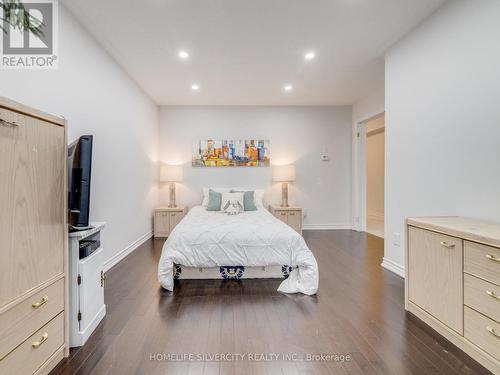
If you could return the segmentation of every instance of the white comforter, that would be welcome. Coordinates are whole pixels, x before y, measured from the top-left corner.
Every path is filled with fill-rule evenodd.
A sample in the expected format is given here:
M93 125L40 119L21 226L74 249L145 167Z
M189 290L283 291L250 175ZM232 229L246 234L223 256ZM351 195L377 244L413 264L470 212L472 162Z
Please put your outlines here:
M173 278L173 263L189 267L246 266L264 266L289 265L294 267L289 277L280 284L278 291L289 293L295 293L299 292L309 295L316 294L318 287L318 268L316 260L313 254L308 248L303 238L290 227L279 220L266 210L262 208L256 211L249 211L236 215L230 216L221 212L206 211L203 207L197 206L192 208L186 216L175 228L164 245L158 268L158 277L161 284L165 289L172 291L174 287Z

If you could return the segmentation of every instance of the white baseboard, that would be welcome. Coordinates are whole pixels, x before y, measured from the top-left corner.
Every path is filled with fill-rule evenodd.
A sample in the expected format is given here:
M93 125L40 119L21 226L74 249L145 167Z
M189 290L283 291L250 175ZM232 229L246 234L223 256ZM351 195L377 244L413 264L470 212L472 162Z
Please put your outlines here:
M153 232L151 231L142 236L138 239L129 245L124 249L116 254L111 258L109 260L105 261L103 267L103 271L106 272L132 252L149 239L153 236Z
M352 230L352 224L303 224L303 230Z
M401 265L388 259L384 257L381 266L386 269L390 271L403 278L405 278L405 268Z

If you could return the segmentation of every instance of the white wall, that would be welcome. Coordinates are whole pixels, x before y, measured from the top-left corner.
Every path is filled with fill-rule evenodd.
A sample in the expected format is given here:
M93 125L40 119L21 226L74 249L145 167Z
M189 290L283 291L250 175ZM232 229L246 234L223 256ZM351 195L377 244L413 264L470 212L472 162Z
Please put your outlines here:
M104 237L105 257L110 260L140 238L151 232L152 207L157 203L157 150L158 108L60 4L59 39L60 44L59 69L52 71L0 71L0 95L54 114L63 115L69 121L68 140L71 141L83 134L94 134L93 166L91 188L91 221L107 221Z
M404 244L404 221L407 216L438 215L460 215L500 222L500 70L500 50L498 46L500 38L500 2L495 0L472 1L466 0L455 0L447 3L432 17L393 47L386 55L386 203L385 262L402 268L404 264L404 246L397 247L392 243L393 233L400 233Z
M350 227L351 174L351 107L185 107L160 107L160 161L171 164L182 164L184 168L184 182L177 186L177 202L192 206L201 202L202 186L237 187L269 188L268 195L272 203L280 203L280 185L272 182L272 168L191 168L191 155L192 143L197 139L224 138L265 138L270 140L271 156L271 164L296 164L297 181L290 186L290 202L299 204L305 208L307 216L305 220L306 227L319 228ZM160 196L163 203L168 202L168 186L162 186ZM320 158L326 146L332 159L328 162L322 162Z
M385 87L381 87L370 95L355 102L352 107L352 112L353 122L357 124L383 112L385 107Z

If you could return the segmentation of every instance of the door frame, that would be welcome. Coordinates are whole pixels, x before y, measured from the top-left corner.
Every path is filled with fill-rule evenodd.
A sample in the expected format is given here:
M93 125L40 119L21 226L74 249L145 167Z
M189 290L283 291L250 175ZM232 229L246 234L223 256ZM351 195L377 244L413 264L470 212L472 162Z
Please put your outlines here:
M366 123L372 120L376 119L385 115L385 109L381 109L364 117L354 121L353 126L353 206L353 229L357 231L362 231L366 232L367 211L366 206L366 128Z

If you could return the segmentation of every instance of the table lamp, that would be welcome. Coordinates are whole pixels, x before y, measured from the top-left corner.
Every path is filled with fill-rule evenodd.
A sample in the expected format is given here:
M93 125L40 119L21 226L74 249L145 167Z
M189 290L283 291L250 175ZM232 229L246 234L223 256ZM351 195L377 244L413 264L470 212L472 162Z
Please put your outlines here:
M295 181L295 169L294 165L284 165L282 166L275 166L273 172L273 180L277 182L282 182L282 202L281 207L288 207L288 183Z
M174 165L165 165L160 167L160 182L169 182L169 203L168 207L176 207L175 192L175 186L176 182L182 182L182 167Z

